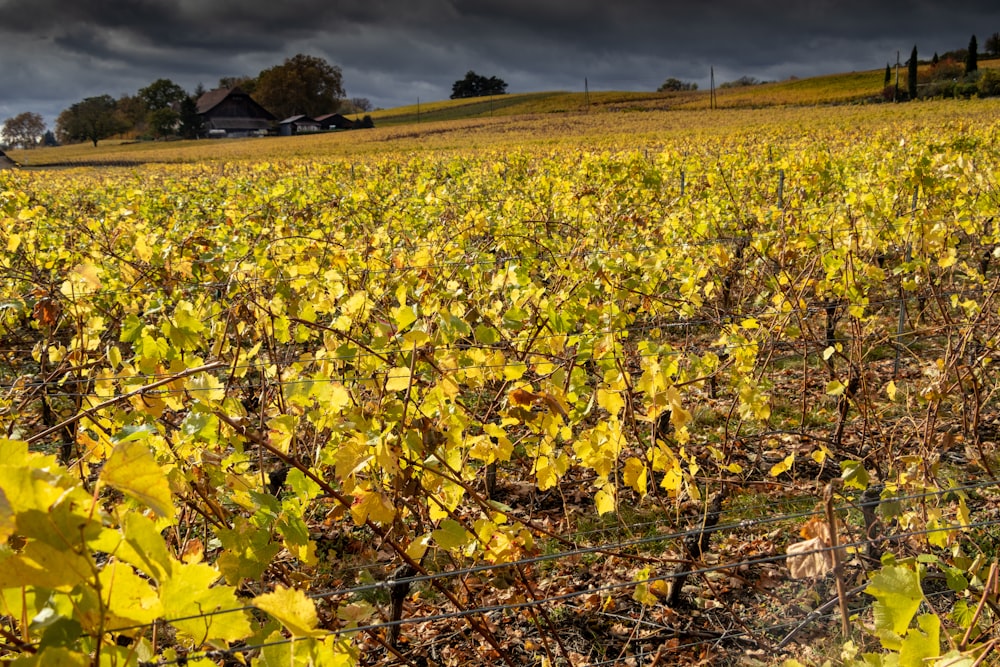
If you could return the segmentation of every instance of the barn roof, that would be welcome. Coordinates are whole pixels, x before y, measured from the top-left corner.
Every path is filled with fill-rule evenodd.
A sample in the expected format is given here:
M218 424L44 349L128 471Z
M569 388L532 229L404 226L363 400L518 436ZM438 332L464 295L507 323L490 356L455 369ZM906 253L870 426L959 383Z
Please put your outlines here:
M295 115L280 121L280 124L301 123L316 123L319 121L301 113L300 115Z
M234 96L244 96L254 105L259 108L263 115L270 119L274 119L273 114L267 110L258 103L247 93L239 87L235 87L230 89L224 88L215 89L204 93L196 100L197 113L203 115L209 113L227 99Z

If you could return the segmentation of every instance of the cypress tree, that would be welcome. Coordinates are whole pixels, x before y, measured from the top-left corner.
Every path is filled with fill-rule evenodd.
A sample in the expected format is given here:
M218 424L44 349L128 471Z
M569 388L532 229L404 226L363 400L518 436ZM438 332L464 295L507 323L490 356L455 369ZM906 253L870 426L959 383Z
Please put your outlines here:
M891 81L891 72L890 65L887 63L885 70L884 86L889 86Z
M977 71L978 67L978 52L977 54L978 47L975 35L972 35L969 43L965 65L965 73L968 74Z
M912 101L917 98L917 89L918 57L917 48L915 44L908 62L908 87L909 97Z

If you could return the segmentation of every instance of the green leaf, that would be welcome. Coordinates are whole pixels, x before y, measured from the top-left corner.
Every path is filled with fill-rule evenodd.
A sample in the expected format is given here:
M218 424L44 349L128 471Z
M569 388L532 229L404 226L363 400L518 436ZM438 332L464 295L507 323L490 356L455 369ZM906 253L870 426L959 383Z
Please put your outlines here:
M144 443L130 440L117 444L105 464L100 475L100 480L146 505L162 518L174 519L174 510L169 485L164 472L156 462L150 449Z
M281 549L281 545L271 542L271 530L264 528L259 528L243 517L236 517L232 529L219 529L217 534L224 549L217 561L217 565L229 584L238 585L244 580L257 580L263 575L272 560Z
M869 475L861 462L850 460L840 462L842 472L841 477L844 481L845 487L865 490L869 484Z
M454 551L462 548L469 543L473 536L459 523L451 519L445 519L440 522L440 527L432 532L432 537L437 544L442 548L449 551Z
M498 333L494 328L480 324L475 329L475 337L478 342L484 345L492 345L498 342L501 339Z
M287 589L279 584L273 592L260 595L253 599L254 606L268 613L276 619L295 637L321 637L328 633L318 628L318 618L314 602L301 591L296 589Z

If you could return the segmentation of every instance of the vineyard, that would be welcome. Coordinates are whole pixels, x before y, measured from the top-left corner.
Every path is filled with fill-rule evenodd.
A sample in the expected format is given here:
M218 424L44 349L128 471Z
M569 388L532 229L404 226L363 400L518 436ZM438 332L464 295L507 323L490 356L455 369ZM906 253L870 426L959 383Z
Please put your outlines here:
M133 150L128 167L2 170L0 181L0 539L0 662L19 665L645 665L702 664L976 665L997 659L1000 425L1000 104L985 101L858 109L643 115L641 131L603 131L620 117L580 118L520 125L472 123L441 138L438 126L376 131L353 154L343 145L324 158L290 141L291 153L233 157L233 152L277 143L217 143L221 156L191 159L193 147L162 148L151 165Z

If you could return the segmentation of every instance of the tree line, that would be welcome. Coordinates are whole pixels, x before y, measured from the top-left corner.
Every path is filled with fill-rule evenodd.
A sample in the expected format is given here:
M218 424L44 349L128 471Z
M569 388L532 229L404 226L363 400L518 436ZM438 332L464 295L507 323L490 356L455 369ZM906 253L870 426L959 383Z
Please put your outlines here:
M40 114L25 112L6 120L2 132L9 145L31 148L42 142L54 144L90 141L96 146L100 140L119 135L150 139L179 138L195 139L203 134L202 122L196 101L206 92L201 83L190 93L170 79L160 78L134 93L115 98L108 94L89 97L73 104L59 114L54 132L48 131ZM252 76L230 76L219 79L218 88L240 87L253 96L255 100L279 118L302 114L312 116L328 113L360 113L373 109L367 98L347 98L340 68L319 57L299 54Z
M899 89L893 81L893 72L890 63L886 64L883 96L889 100L917 99L921 97L951 97L960 96L969 97L974 94L989 96L1000 95L1000 69L978 70L978 42L973 34L967 48L948 52L940 56L936 52L930 61L926 63L925 71L920 72L916 45L907 61L907 85L905 89ZM697 90L697 83L683 81L674 77L669 77L658 87L657 92L668 92ZM744 76L737 79L719 84L720 89L745 87L767 83L750 76ZM1000 33L994 32L984 43L985 54L995 58L1000 56Z
M940 97L960 97L969 98L975 95L983 97L1000 95L1000 71L994 68L979 70L979 47L976 35L971 35L967 48L948 52L940 56L935 52L930 60L920 61L917 45L914 45L906 62L906 88L901 90L898 80L894 82L890 64L886 64L883 95L886 100L901 101ZM985 41L985 54L994 57L1000 56L1000 33L995 32Z

